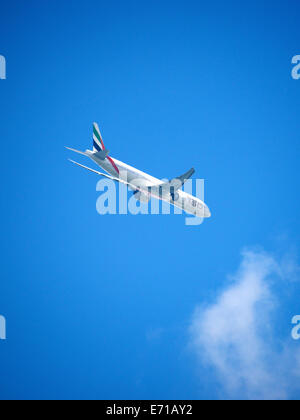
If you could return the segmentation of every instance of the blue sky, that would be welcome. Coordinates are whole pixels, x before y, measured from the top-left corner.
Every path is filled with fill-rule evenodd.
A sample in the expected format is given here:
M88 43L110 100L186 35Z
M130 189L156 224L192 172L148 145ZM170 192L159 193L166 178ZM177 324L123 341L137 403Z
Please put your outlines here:
M7 80L0 80L1 137L2 219L0 313L7 319L7 341L0 341L0 398L200 399L205 398L250 397L241 386L232 394L213 359L204 360L201 348L195 349L191 332L196 308L211 306L225 289L232 287L228 275L236 273L243 259L241 252L245 248L260 247L278 261L292 261L293 273L268 283L277 308L268 310L268 322L271 329L269 349L278 354L284 341L294 355L300 354L300 342L291 342L291 317L300 313L298 273L299 233L299 124L300 82L291 78L292 57L299 53L299 2L252 2L138 1L44 1L3 3L1 9L0 52L7 60ZM82 149L92 147L92 121L99 123L106 146L113 156L160 178L176 176L195 166L197 177L205 179L206 199L213 217L198 227L186 227L184 216L134 216L128 215L100 216L95 210L97 176L72 166L66 159L72 155L63 148L67 145ZM287 398L300 398L298 390L287 390Z

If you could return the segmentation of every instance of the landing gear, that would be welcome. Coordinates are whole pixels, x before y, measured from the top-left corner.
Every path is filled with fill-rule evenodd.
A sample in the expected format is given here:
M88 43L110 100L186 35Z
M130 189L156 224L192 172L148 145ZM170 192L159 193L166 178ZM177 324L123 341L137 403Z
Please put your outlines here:
M170 192L171 197L173 202L177 201L179 199L179 195L178 193L174 191L174 187L171 187Z

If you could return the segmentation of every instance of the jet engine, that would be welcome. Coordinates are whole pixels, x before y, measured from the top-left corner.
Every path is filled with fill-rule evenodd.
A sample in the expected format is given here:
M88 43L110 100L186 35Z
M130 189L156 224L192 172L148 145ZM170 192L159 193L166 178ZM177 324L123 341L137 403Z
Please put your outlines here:
M142 192L138 190L137 190L133 193L135 198L135 199L141 202L145 202L145 203L149 202L151 197L150 198L150 194Z

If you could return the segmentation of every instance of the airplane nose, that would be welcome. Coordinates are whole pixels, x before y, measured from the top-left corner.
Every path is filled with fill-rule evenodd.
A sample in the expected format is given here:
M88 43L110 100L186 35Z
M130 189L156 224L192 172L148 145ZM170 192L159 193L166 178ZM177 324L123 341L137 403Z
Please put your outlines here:
M204 217L209 218L211 217L211 214L210 210L206 204L205 206L204 213Z

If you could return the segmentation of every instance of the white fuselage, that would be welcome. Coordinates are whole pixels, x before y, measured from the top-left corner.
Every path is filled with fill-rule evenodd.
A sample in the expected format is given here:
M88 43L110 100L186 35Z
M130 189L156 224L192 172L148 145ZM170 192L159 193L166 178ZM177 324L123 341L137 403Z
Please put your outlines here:
M161 185L163 181L128 165L116 159L109 157L105 158L104 160L97 158L93 152L87 150L86 153L94 162L112 176L127 182L134 186L145 195L153 196L164 201L168 202L190 214L200 217L210 217L211 215L210 210L202 200L187 193L180 189L176 191L176 201L173 200L171 194L165 194L162 196L158 196L152 193L150 188L148 187Z

